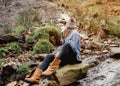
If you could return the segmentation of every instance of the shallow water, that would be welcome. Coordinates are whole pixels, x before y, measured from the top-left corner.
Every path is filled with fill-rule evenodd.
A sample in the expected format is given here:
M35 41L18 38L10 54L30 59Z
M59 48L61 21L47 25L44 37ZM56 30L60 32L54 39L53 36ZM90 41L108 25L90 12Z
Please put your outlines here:
M96 67L92 68L89 70L86 78L82 80L79 80L79 82L80 82L82 86L120 86L120 60L117 60L109 58L104 61L98 64Z

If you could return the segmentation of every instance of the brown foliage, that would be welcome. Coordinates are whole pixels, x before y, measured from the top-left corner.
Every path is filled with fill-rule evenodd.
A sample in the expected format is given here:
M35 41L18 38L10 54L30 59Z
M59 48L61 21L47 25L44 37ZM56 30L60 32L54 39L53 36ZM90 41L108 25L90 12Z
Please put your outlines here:
M74 16L77 20L77 25L78 25L80 30L78 31L81 31L81 29L87 31L88 33L92 33L91 32L96 34L96 35L100 34L100 37L105 38L103 37L107 37L104 35L109 33L107 32L106 34L106 30L114 29L112 28L106 27L107 26L111 25L112 24L116 26L117 25L118 27L119 23L119 19L116 19L115 20L116 16L119 18L120 14L120 1L118 0L60 0L61 3L64 4L65 8L70 12L71 12L71 16ZM104 25L106 29L101 29L103 28ZM112 16L113 20L112 22L111 18Z

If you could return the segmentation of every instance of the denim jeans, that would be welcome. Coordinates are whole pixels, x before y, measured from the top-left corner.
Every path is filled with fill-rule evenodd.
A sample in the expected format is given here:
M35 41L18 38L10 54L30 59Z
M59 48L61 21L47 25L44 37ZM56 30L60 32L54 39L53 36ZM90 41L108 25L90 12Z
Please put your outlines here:
M76 52L73 51L70 45L71 44L66 43L68 44L64 44L62 47L62 49L58 56L59 57L55 57L61 60L60 66L63 66L67 64L72 64L79 63L81 62L77 60L76 56ZM55 56L54 54L48 54L45 59L44 59L42 63L42 64L38 67L44 71L46 70L50 63L54 60Z

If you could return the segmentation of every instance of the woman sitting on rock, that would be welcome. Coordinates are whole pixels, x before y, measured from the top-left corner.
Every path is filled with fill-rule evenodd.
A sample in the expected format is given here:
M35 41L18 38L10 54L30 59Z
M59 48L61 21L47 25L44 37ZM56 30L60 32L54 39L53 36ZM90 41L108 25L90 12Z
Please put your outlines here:
M78 32L77 31L76 26L76 22L74 18L70 18L69 21L66 22L66 27L65 27L63 39L64 39L64 43L63 43L61 51L57 54L56 55L52 54L48 54L44 60L43 60L42 64L38 67L36 69L32 76L29 78L25 78L25 82L26 81L30 83L39 83L40 76L43 75L49 76L50 75L54 73L59 65L62 66L67 65L65 64L70 64L81 63L80 50L80 36Z

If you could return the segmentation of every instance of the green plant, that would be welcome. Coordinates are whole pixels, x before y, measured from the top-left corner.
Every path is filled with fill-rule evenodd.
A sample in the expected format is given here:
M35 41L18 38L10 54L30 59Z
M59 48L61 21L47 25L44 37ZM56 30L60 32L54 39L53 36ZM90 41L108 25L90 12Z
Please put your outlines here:
M24 33L26 30L24 26L20 25L18 26L17 26L13 29L12 33L16 35L18 35Z
M37 29L34 31L34 35L33 36L34 40L43 39L49 39L49 34L47 33L46 32L43 28L38 28L40 29Z
M17 42L12 42L8 44L9 49L13 51L13 52L18 54L21 53L22 49L21 51L21 48Z
M5 60L1 59L0 59L0 69L3 67L2 62Z
M30 68L29 67L27 64L23 64L15 71L17 72L11 75L10 76L10 80L13 80L24 79L23 77L27 74Z
M53 46L49 41L45 39L42 39L40 40L34 45L32 54L45 53L50 53L51 50Z
M3 61L3 59L0 59L0 66Z
M16 71L16 75L14 74L10 77L13 81L14 78L14 80L19 79L25 79L23 77L27 74L30 68L27 64L22 64Z
M70 15L71 15L76 18L77 22L77 26L78 25L80 30L79 31L81 31L81 29L82 29L87 32L88 34L92 32L94 32L95 35L98 35L98 32L102 37L102 32L104 32L100 29L102 28L101 26L103 25L108 27L105 27L106 30L110 30L110 33L108 34L113 35L119 37L120 37L120 28L119 30L120 26L120 23L119 8L117 5L117 3L115 4L114 5L112 1L106 2L108 1L106 0L90 0L92 1L86 0L60 0L60 1L69 12L70 10ZM108 5L109 2L112 3ZM117 2L119 1L114 1ZM82 28L81 27L82 25Z
M34 36L30 36L26 38L26 43L31 43L35 42L34 38L32 37Z
M61 33L60 28L53 26L48 25L44 26L40 28L37 28L33 33L35 34L33 36L34 40L42 39L46 39L50 41L53 45L59 44L60 39L61 35Z
M34 24L34 22L39 22L41 18L40 17L39 13L37 11L31 10L25 10L21 12L20 12L18 16L17 23L18 25L22 25L26 27L27 28L32 27Z
M120 38L120 26L118 26L111 24L106 24L106 28L108 28L110 32L109 33L109 34Z
M0 58L1 58L6 55L7 52L8 54L8 49L4 48L0 48Z
M24 64L22 65L18 68L16 72L19 73L23 72L26 73L28 72L30 68L29 67L27 64Z

